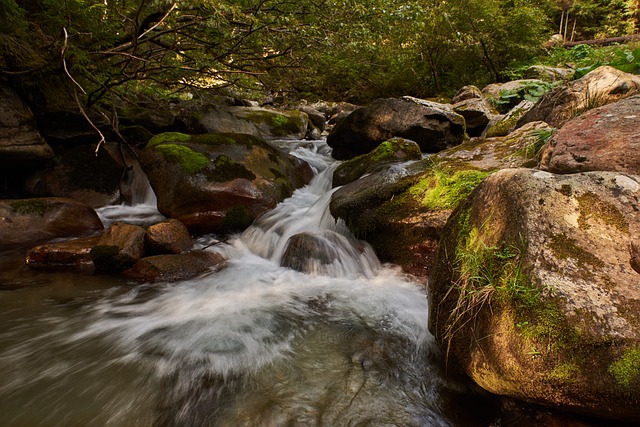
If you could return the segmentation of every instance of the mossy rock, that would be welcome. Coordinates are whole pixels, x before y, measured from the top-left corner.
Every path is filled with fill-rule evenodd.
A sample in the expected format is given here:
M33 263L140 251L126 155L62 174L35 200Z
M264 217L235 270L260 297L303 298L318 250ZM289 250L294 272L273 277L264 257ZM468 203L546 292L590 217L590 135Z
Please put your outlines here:
M444 229L436 263L429 282L430 317L429 326L451 363L458 363L476 383L492 393L596 416L636 422L640 419L640 377L634 365L640 345L640 276L632 269L630 230L640 225L639 203L640 179L607 172L597 172L565 176L527 169L508 169L491 174L454 212ZM586 197L594 208L585 215L580 200Z
M418 160L422 158L422 154L419 147L415 142L401 138L393 138L380 144L370 153L356 157L341 164L336 170L333 175L333 187L344 185L355 180L379 167L383 164L387 167L390 163L414 160Z

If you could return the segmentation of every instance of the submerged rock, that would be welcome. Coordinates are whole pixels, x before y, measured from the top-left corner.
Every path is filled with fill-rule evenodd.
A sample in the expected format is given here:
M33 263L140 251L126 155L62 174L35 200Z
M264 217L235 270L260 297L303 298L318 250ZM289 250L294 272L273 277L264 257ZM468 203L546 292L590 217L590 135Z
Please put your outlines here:
M123 275L140 282L172 282L186 280L196 277L205 273L214 271L223 268L225 261L224 257L218 253L205 251L194 251L186 253L178 254L157 255L143 258L136 263L133 267L123 272Z
M333 148L333 157L337 159L349 159L361 154L368 153L381 143L393 137L400 137L414 141L419 145L422 152L436 152L462 142L465 136L465 127L464 118L453 111L449 105L431 102L409 97L405 97L401 99L389 98L376 100L366 107L359 108L338 123L333 129L327 139L327 144Z
M56 238L85 236L97 233L103 229L103 225L95 211L91 207L70 199L58 198L37 198L35 199L22 199L0 200L0 249L5 249L30 245Z
M243 230L251 224L255 218L273 207L307 182L309 166L300 160L278 150L259 138L244 134L218 134L190 135L178 133L165 133L153 138L141 154L141 163L157 196L159 211L165 216L178 219L193 233L226 233Z
M640 174L640 157L637 152L640 147L640 95L636 95L602 107L591 110L565 124L553 137L543 152L540 168L555 173L576 173L588 171L613 171Z
M640 177L606 172L593 172L576 175L558 175L527 169L510 169L491 174L456 211L447 224L429 283L430 314L429 327L450 359L458 362L475 382L492 393L596 416L636 422L640 420L640 367L638 355L640 344L640 275L634 268L634 255L640 223Z

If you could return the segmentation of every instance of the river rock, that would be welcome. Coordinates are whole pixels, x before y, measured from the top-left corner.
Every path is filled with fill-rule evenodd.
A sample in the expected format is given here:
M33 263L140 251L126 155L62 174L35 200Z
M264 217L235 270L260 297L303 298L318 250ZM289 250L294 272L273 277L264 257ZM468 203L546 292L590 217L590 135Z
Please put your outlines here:
M482 94L489 100L495 104L500 113L505 113L509 111L524 99L525 92L527 87L541 86L545 84L541 79L521 79L502 83L493 83L486 86L482 89Z
M92 248L91 254L96 271L122 271L130 267L144 256L145 252L145 229L139 226L117 222L109 227L103 234L99 240L97 245Z
M574 76L576 70L569 68L553 67L540 65L529 66L525 72L525 77L532 79L538 79L549 82L566 81L571 80Z
M528 112L518 121L518 127L533 121L544 121L553 127L560 128L566 122L590 109L605 105L636 94L640 92L640 76L626 73L609 66L603 66L596 69L579 79L558 87L549 92Z
M415 141L420 147L422 152L436 152L462 142L465 136L465 127L464 118L452 110L449 105L426 101L404 96L402 99L390 98L376 100L366 107L359 108L337 124L332 130L327 139L327 144L333 148L333 157L340 160L349 159L361 154L365 154L373 150L379 144L393 137L399 137Z
M636 422L640 421L640 275L634 268L635 250L640 229L640 177L608 172L559 175L527 169L506 169L489 176L456 211L447 223L429 283L430 316L429 326L449 360L457 362L478 385L495 394L602 417Z
M65 197L79 201L95 208L120 203L123 196L121 189L121 182L126 170L123 161L112 155L106 145L111 145L117 149L113 150L117 157L120 153L115 143L109 143L95 152L95 145L81 145L69 147L58 146L56 150L56 162L52 162L49 166L31 175L26 181L25 189L32 197Z
M466 125L467 134L472 137L481 135L492 118L498 114L484 98L478 98L477 97L463 100L458 102L453 105L453 110L457 113L464 117Z
M353 158L340 164L334 173L332 182L334 187L344 185L355 180L379 167L388 167L392 163L402 162L412 160L418 160L422 158L422 154L419 147L415 142L401 138L393 138L380 144L370 153Z
M36 199L22 199L0 200L0 248L5 249L30 245L56 238L85 236L99 232L103 229L103 225L95 211L90 207L74 200L59 198L38 198Z
M140 126L153 134L172 131L184 132L187 131L187 126L179 116L179 112L177 109L163 108L157 105L153 108L149 108L142 106L135 105L133 106L121 107L117 109L119 122L120 126Z
M242 230L249 226L256 217L273 208L278 202L291 195L293 191L306 183L305 178L309 165L274 148L259 138L244 134L223 134L213 133L193 136L179 133L165 133L154 137L140 154L141 163L157 196L159 211L165 216L178 219L193 233L225 233Z
M189 250L194 245L190 234L186 226L179 221L174 219L168 219L168 220L152 225L146 229L146 239L147 247L152 253L159 254L177 254Z
M511 132L516 129L519 120L529 111L535 106L535 102L528 100L522 100L504 115L492 116L483 133L481 136L486 137L506 136Z
M483 95L481 91L478 87L472 85L468 85L461 88L456 94L452 100L453 105L469 99L474 99L483 98Z
M45 269L57 269L61 268L66 269L93 270L93 260L91 254L91 249L98 244L100 236L93 236L91 237L81 238L62 242L48 243L34 247L27 252L26 257L26 263L30 268Z
M143 258L136 263L133 267L123 272L123 275L140 282L173 282L191 279L208 272L212 272L220 269L224 267L225 261L224 257L218 253L206 251L194 251L189 253L158 255Z
M0 85L0 166L6 170L6 168L23 167L31 162L37 164L53 158L54 154L52 149L41 136L36 127L35 119L31 111L24 101L10 88L4 85Z
M555 173L577 173L587 171L613 171L640 174L640 158L637 153L640 146L640 95L636 95L602 107L591 110L565 124L553 137L543 153L540 168Z

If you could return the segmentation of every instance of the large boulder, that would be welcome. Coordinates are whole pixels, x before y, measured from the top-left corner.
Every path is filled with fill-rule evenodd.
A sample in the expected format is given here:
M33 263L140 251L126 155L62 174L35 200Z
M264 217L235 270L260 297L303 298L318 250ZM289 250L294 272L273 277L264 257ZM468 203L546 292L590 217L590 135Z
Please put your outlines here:
M636 95L605 106L594 109L566 123L553 137L543 152L540 168L555 173L575 173L589 171L613 171L640 174L640 157L637 152L640 147L640 95Z
M56 198L41 198L39 199L24 199L0 200L0 249L5 249L30 245L55 238L84 236L96 233L103 229L103 225L95 211L91 207L70 199Z
M605 105L636 94L640 92L640 76L626 73L609 66L603 66L596 69L579 79L558 87L549 92L528 112L519 121L517 126L521 126L532 121L544 121L553 127L560 128L566 122L590 109Z
M149 251L156 254L177 254L189 250L194 245L190 234L186 226L179 221L174 219L169 219L150 226L146 229L146 243Z
M462 142L465 137L465 127L464 118L453 111L449 105L426 101L404 96L402 99L390 98L376 100L367 106L357 109L337 124L332 130L327 139L327 144L333 148L333 157L337 159L349 159L361 154L365 154L371 151L381 143L394 137L400 137L415 141L420 147L422 152L433 153Z
M497 116L498 114L484 98L470 98L456 103L452 106L454 111L464 117L466 125L467 133L470 137L480 136L493 117Z
M0 85L0 167L4 169L22 167L31 163L37 164L52 158L54 154L52 149L41 136L36 127L35 119L31 111L24 101L11 89L4 85Z
M637 237L640 230L640 177L608 172L561 175L527 169L506 169L488 177L457 210L447 223L429 283L430 316L429 328L441 345L449 360L457 362L477 384L492 393L596 416L638 422L640 418L640 267L637 263L639 246Z
M242 230L250 225L255 218L275 206L278 202L291 195L293 191L306 183L305 178L309 165L274 148L259 138L244 134L217 134L190 135L178 133L165 133L154 137L141 153L140 159L158 199L158 210L165 216L178 219L193 233L225 233Z
M418 160L422 158L422 154L419 147L415 142L401 138L393 138L382 143L369 153L344 162L337 167L333 175L332 185L335 187L344 185L354 181L362 176L382 167L388 167L393 163L403 162L411 160Z
M535 106L535 102L528 100L522 100L509 110L506 114L502 115L492 116L489 122L486 126L482 135L482 137L491 137L504 136L515 130L521 117L523 116Z
M107 229L90 252L96 270L104 272L120 272L130 267L142 258L145 253L145 229L140 226L118 222L116 222Z

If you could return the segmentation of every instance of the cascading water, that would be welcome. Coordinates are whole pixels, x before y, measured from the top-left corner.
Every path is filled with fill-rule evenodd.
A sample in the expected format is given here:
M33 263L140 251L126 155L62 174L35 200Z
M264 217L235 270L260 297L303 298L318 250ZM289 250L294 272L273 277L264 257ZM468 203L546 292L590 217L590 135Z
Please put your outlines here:
M309 186L299 190L242 235L208 249L222 252L230 261L225 269L197 279L173 284L133 285L99 276L61 276L59 284L13 290L0 296L0 413L0 425L32 426L103 425L126 426L479 426L488 425L487 417L467 409L483 399L467 391L465 383L444 379L439 353L426 329L427 309L424 287L409 281L391 267L381 266L369 246L352 238L329 215L331 162L323 146L301 144L293 154L308 158L319 174ZM323 262L321 249L305 254L307 274L280 266L287 258L287 242L300 235L320 236L313 241L335 252ZM451 409L456 399L465 400L466 411ZM212 239L202 238L198 244L206 247Z

